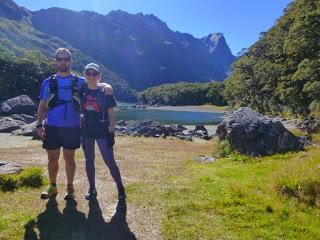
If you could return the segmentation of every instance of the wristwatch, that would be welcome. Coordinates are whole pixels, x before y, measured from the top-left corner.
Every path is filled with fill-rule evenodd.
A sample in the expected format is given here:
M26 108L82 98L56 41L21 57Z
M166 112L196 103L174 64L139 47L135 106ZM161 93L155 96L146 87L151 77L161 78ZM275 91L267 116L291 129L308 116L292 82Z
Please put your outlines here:
M36 125L37 130L39 128L44 126L40 123L39 125L39 123L37 124Z

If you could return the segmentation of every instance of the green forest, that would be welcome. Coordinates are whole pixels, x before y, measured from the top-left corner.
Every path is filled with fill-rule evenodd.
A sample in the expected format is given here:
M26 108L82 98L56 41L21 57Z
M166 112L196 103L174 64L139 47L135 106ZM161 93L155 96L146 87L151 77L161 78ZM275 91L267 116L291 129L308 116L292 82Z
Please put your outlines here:
M139 93L138 94L138 98L142 103L151 104L156 104L177 106L188 105L194 105L211 104L219 106L227 105L222 95L224 88L224 84L219 82L205 83L189 83L181 82L176 84L166 84L155 87L153 87Z
M261 38L252 46L248 49L243 51L239 60L234 63L232 76L226 81L225 85L224 95L229 105L234 108L242 106L248 106L260 112L274 114L305 116L310 115L320 116L320 4L320 0L297 0L293 2L284 10L284 14L268 32L261 33Z

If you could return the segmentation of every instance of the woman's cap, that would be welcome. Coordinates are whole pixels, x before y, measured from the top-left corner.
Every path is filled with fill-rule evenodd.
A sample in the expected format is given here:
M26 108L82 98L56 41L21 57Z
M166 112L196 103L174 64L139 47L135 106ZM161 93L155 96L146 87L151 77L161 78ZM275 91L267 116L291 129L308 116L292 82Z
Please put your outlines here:
M86 65L85 70L86 71L89 69L93 69L99 73L100 73L100 69L99 65L98 65L94 63L88 63L90 64Z

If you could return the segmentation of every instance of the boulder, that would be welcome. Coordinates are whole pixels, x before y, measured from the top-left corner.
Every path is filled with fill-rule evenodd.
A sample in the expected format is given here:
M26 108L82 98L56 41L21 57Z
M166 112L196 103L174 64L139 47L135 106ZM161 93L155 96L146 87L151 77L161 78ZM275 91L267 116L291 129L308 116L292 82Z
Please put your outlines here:
M203 126L205 125L196 125L195 127L195 131L199 131L199 130L207 133L207 129Z
M27 95L22 95L17 97L13 98L0 102L0 116L8 116L14 114L20 114L35 115L37 106L36 105L34 101L30 99Z
M16 120L10 117L3 117L1 118L0 119L0 133L10 133L15 130L19 129L22 126L26 123L20 120Z
M241 108L237 111L232 113L224 119L224 120L218 127L216 133L220 140L227 139L233 148L233 149L242 154L256 156L271 155L277 153L284 153L288 151L295 151L303 149L303 145L298 138L286 129L280 121L273 121L272 119L254 111L249 108Z
M12 163L11 163L0 161L0 175L16 173L22 170L22 167L16 164Z
M126 126L127 125L125 120L120 120L116 122L116 125L121 126Z
M175 132L184 132L182 131L187 130L187 128L180 124L175 124L168 126Z
M9 116L11 117L11 118L15 120L19 120L25 123L25 124L29 124L34 122L38 119L34 116L33 116L25 114L14 114Z
M308 119L304 119L304 121L298 124L297 127L299 129L303 131L305 131L309 134L316 133L320 133L320 119L314 118L306 118Z
M134 135L142 135L146 137L151 137L149 136L156 137L157 135L161 136L160 135L166 132L166 130L165 126L161 125L160 123L149 120L142 120L144 121L129 122L128 120L127 125L125 132L131 135L134 133Z
M212 136L208 136L207 130L203 126L199 125L196 129L200 129L196 131L194 130L189 132L186 127L180 124L174 124L168 127L164 126L158 122L146 119L148 120L143 120L139 121L131 120L127 121L121 120L117 122L117 126L115 130L117 134L125 134L136 137L136 136L153 137L157 137L155 138L161 137L172 136L184 140L192 141L192 137L195 137L203 139L208 140L212 138Z
M13 135L20 136L33 136L33 137L37 136L37 131L36 126L37 122L35 120L35 122L21 126L21 128L16 130L10 133Z
M214 162L219 158L213 157L211 157L203 155L196 155L198 156L194 157L194 159L196 162L203 163L210 163Z

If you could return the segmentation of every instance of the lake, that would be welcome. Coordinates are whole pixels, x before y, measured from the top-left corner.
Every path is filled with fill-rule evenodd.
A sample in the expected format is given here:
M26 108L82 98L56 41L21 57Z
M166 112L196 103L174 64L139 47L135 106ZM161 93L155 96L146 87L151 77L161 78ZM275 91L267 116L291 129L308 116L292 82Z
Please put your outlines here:
M163 124L168 124L175 123L191 125L197 124L201 124L212 125L220 123L223 119L224 113L220 111L206 111L200 110L198 111L193 108L192 110L185 107L146 108L132 108L125 104L117 103L120 109L116 109L116 116L117 120L141 120L148 119L159 122Z

